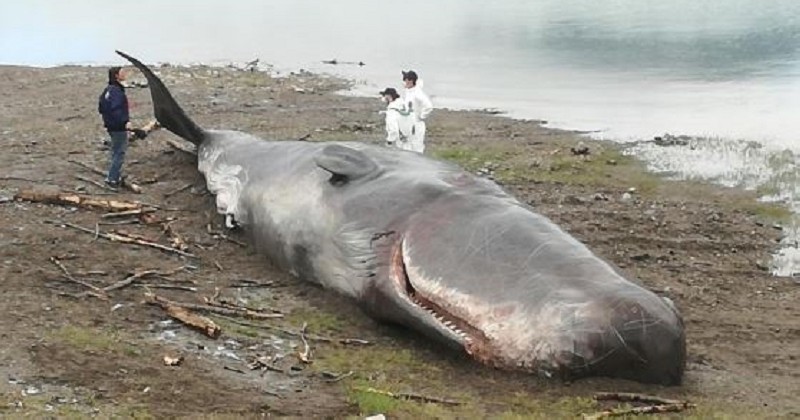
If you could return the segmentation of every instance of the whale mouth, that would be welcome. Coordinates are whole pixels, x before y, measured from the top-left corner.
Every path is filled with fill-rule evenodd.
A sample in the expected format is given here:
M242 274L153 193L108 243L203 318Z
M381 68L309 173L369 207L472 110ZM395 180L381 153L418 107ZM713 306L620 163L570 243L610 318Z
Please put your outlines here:
M398 288L402 296L406 298L407 302L427 313L433 320L434 325L447 332L459 341L468 352L473 343L483 338L484 334L465 320L446 310L443 305L436 302L415 286L412 277L407 269L409 259L405 250L405 240L402 240L394 252L392 265Z

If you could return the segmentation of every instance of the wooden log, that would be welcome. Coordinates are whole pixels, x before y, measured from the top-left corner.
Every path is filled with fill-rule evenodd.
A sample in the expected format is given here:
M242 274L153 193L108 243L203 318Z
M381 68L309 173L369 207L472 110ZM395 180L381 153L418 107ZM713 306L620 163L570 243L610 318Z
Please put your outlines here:
M166 311L168 315L186 325L199 331L212 338L217 338L221 333L221 329L218 325L208 318L191 312L186 308L177 305L173 302L167 299L158 296L148 291L145 295L147 303L160 307Z
M48 204L67 205L85 208L101 209L113 212L140 210L144 208L141 203L94 197L86 195L58 192L56 193L32 190L21 190L15 195L15 199L20 200Z

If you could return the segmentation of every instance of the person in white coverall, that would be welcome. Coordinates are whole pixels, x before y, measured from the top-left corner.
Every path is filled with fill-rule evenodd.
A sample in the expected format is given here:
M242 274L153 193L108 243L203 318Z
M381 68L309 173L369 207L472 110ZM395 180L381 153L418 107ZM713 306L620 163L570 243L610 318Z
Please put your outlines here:
M403 101L409 111L413 112L414 118L414 124L412 130L410 141L412 150L419 153L423 153L425 148L424 139L425 141L426 127L425 121L434 108L429 97L423 92L420 80L418 84L418 75L412 70L408 71L402 71L403 79L405 85L405 89Z
M386 133L387 131L386 145L389 147L396 147L402 150L412 150L410 139L414 124L414 116L406 107L404 103L400 98L398 92L393 88L386 88L383 92L379 92L387 106L385 113Z

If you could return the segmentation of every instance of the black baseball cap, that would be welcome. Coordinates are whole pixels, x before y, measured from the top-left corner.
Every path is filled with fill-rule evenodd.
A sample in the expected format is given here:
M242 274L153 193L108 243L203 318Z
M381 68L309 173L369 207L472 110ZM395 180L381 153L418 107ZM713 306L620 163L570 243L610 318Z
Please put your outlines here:
M396 98L400 98L398 92L393 88L389 87L378 93L381 95L389 95L396 99Z
M415 82L418 80L418 76L416 72L412 70L408 70L410 71L402 71L403 79L404 80L411 80Z

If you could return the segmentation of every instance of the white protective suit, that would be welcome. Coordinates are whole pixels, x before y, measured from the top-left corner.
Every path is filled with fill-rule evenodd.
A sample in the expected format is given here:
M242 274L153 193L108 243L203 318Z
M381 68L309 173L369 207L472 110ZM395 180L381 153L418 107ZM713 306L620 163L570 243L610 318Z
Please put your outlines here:
M402 100L398 98L387 104L387 108L385 112L385 117L387 137L386 142L388 147L396 147L403 150L412 150L411 136L414 129L415 117L407 108Z
M414 119L414 126L412 130L412 134L410 140L411 146L411 150L415 151L419 153L423 153L425 148L424 142L426 130L425 119L429 116L433 109L432 103L429 97L422 91L422 80L418 80L416 85L411 88L406 88L404 94L403 101L407 108L413 113Z

